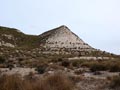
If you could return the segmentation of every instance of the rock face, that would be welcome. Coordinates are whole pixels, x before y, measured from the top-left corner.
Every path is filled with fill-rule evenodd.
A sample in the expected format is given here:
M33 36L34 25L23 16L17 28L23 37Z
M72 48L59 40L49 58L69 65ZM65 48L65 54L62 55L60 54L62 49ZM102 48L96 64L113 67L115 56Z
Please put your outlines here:
M75 34L67 27L63 25L64 26L61 26L52 30L46 32L40 35L41 41L43 45L44 42L44 47L48 48L52 48L50 49L55 48L64 48L68 49L81 50L92 50L94 49L82 40Z

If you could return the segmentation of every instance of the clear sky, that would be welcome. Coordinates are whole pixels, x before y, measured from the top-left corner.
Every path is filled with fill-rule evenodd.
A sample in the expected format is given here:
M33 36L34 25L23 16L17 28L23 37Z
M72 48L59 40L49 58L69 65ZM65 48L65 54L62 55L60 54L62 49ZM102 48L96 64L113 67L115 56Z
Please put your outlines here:
M105 50L113 53L120 54L120 5L120 0L0 0L0 26L5 26L9 27L16 28L27 34L33 34L38 35L46 31L59 26L61 25L65 25L67 26L75 33L86 42L92 46L98 49Z

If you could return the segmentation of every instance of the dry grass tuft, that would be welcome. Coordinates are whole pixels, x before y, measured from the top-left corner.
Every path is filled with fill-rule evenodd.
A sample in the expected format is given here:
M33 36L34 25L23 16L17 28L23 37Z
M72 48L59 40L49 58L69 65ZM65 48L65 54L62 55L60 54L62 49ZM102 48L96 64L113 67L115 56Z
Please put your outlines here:
M0 78L0 90L26 90L24 88L24 84L22 79L17 75L13 75L7 76L9 75L5 75L1 77Z
M72 83L64 74L56 73L56 74L49 76L45 79L46 84L50 86L48 87L50 87L52 88L48 90L72 90L73 88L73 84Z
M62 73L62 75L57 73L56 74L48 76L43 79L31 80L32 79L27 80L29 79L23 79L18 75L5 75L0 77L0 90L73 90L73 85L71 81L64 75Z

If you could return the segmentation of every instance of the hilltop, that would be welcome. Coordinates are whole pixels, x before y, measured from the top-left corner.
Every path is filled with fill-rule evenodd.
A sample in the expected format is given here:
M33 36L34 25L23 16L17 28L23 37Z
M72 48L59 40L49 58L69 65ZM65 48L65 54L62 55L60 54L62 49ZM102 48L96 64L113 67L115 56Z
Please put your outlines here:
M84 51L88 51L86 50L90 51L94 50L91 46L86 43L75 34L74 34L67 26L63 25L59 27L48 31L40 35L40 36L42 43L43 44L45 45L43 46L51 49L56 49L56 50L65 48L68 49L73 50Z

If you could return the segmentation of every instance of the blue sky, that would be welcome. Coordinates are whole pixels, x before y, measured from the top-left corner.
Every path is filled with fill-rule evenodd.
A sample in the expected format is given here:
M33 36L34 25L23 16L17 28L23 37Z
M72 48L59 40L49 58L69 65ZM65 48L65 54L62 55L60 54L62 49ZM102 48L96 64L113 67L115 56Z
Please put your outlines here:
M38 35L46 31L59 26L61 25L65 25L67 26L75 33L86 42L92 46L98 49L105 50L113 53L120 54L120 5L120 0L0 0L0 26L5 26L19 29L23 32L27 34L34 34Z

